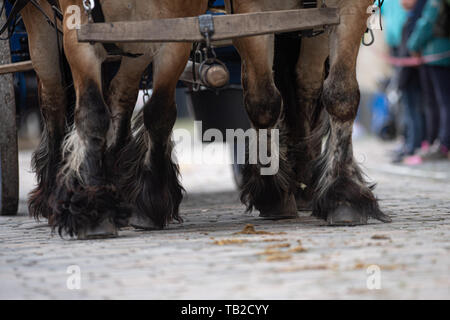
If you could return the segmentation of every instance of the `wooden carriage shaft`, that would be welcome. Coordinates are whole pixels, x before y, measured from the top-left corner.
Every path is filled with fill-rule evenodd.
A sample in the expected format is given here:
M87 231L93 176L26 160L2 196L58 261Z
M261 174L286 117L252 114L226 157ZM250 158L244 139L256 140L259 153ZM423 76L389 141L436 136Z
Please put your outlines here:
M339 9L333 8L320 8L316 9L307 9L261 12L255 13L214 16L214 33L211 37L211 41L268 34L288 32L317 28L327 25L336 25L340 23ZM131 42L200 42L205 39L199 30L199 17L187 17L189 18L159 19L128 22L91 23L82 25L78 31L78 41L83 42L120 43Z
M226 41L229 46L228 39L266 34L287 32L318 28L323 26L340 24L339 10L335 8L321 8L317 9L308 9L262 12L258 13L213 16L215 32L210 38L217 44ZM197 42L205 40L200 33L198 17L185 18L167 19L132 22L99 23L82 25L78 33L78 41L83 42ZM33 69L31 61L27 61L5 65L0 65L0 74L28 71Z

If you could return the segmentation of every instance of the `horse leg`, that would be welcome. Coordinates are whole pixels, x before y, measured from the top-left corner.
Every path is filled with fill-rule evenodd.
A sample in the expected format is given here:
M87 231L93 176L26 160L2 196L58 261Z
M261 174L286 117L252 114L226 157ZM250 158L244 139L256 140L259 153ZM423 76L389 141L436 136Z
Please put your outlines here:
M325 62L329 54L327 34L311 38L301 38L289 35L275 35L274 76L276 85L283 97L284 114L283 118L284 124L287 129L287 138L289 162L292 163L296 183L296 189L295 193L298 210L312 210L313 186L311 164L320 155L323 133L321 129L324 118L319 100L325 75Z
M76 103L74 117L74 126L65 140L63 147L63 164L58 173L57 184L51 198L51 203L54 214L53 229L57 228L59 233L66 232L71 236L76 235L81 239L113 236L117 235L117 213L120 209L120 201L117 190L107 178L104 159L107 142L107 135L110 125L111 116L103 98L101 82L101 66L105 53L103 48L99 45L84 44L77 41L76 30L69 30L64 22L64 46L67 58L71 68L76 96ZM66 7L63 5L63 13Z
M111 124L108 136L108 157L108 161L115 162L114 159L131 138L131 120L133 112L138 96L140 83L143 72L151 62L152 58L148 55L136 58L123 57L118 72L112 80L109 86L106 96L106 101L111 113ZM107 166L113 169L114 166Z
M269 151L273 142L270 133L266 142L260 139L260 133L266 130L269 134L273 129L278 130L278 124L283 104L281 96L274 83L272 72L270 36L260 36L247 38L235 39L234 44L242 57L242 82L244 89L244 104L252 126L256 131L257 143L260 148L262 143L268 143L267 148ZM290 218L298 216L293 192L295 183L290 165L287 160L286 149L283 133L283 127L279 132L280 138L278 143L279 147L279 154L275 155L276 151L271 152L272 156L276 156L279 161L278 166L278 171L269 175L262 175L262 166L259 162L255 164L246 161L243 172L243 182L241 194L241 201L246 204L248 210L255 208L259 211L262 217L273 218ZM235 13L261 11L257 2L241 2L234 2Z
M111 82L106 97L111 114L111 124L108 131L107 148L105 157L107 174L113 182L116 188L120 189L122 185L121 182L125 168L129 163L125 162L129 160L125 156L129 149L128 145L132 143L131 120L134 108L138 97L141 78L143 71L150 64L152 57L147 55L137 58L133 58L123 57L121 63L119 70ZM121 221L121 225L128 225L134 218L136 214L132 214L130 222L128 219ZM120 191L121 200L127 201L126 192ZM149 228L154 225L148 224ZM128 218L126 215L121 218ZM120 216L116 218L120 219Z
M333 27L330 37L330 72L324 83L322 95L322 102L330 117L330 133L324 153L318 163L318 172L317 185L314 202L313 215L327 220L330 225L349 225L366 224L368 217L373 217L385 222L391 220L379 208L377 201L371 190L367 185L359 168L354 159L352 144L352 132L353 124L357 114L360 96L359 88L356 76L356 63L361 39L366 29L366 21L368 16L365 12L372 1L337 1L341 10L341 21L340 25Z
M175 101L175 91L178 79L183 71L189 57L190 49L190 44L182 43L170 43L163 46L154 58L153 65L153 93L150 100L145 105L143 110L138 116L134 124L134 141L123 150L123 157L120 161L124 166L123 172L122 191L127 194L128 202L134 204L134 209L130 224L136 228L145 229L163 228L173 219L181 221L178 212L182 197L182 188L178 179L179 174L178 167L172 160L172 148L171 133L176 120L177 113Z
M52 212L48 202L51 192L55 184L56 174L61 162L61 145L65 134L66 118L66 94L60 69L54 61L59 61L59 51L55 31L46 21L43 15L29 3L21 12L28 34L30 53L34 68L39 79L38 83L41 113L43 121L43 131L39 145L32 158L32 166L37 178L37 186L31 192L29 196L29 213L37 219L42 216L51 220ZM42 8L48 12L52 12L47 2L42 2Z
M326 132L326 123L328 120L320 102L320 97L327 71L326 68L326 62L329 54L328 39L328 35L324 34L313 38L306 38L302 39L302 44L301 53L296 67L298 92L301 107L296 114L302 119L296 119L301 125L293 127L293 137L294 141L300 141L295 150L299 156L294 159L294 170L296 174L296 181L300 183L300 187L296 193L297 206L300 210L311 210L314 191L314 184L312 170L314 161L320 156L322 148L322 142ZM287 118L295 119L293 115Z
M112 178L111 180L119 190L121 186L122 172L121 154L128 144L132 143L131 120L134 108L138 97L141 77L143 72L150 63L152 58L149 54L138 58L133 58L123 57L118 72L112 80L107 91L106 99L111 115L111 124L109 128L107 142L107 148L105 158L107 175ZM128 225L129 221L124 220L121 224ZM121 198L125 201L125 197L121 191Z

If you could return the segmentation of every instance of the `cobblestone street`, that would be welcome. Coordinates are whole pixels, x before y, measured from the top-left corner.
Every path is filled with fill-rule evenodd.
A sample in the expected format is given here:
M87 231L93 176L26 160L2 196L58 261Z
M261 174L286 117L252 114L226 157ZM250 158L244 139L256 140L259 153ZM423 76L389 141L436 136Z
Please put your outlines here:
M355 157L365 168L370 178L378 183L376 192L383 210L392 217L393 223L385 224L371 220L369 225L354 227L331 227L303 212L298 219L274 222L260 219L256 213L247 214L239 201L232 179L231 169L226 165L182 165L183 183L188 193L182 204L181 214L184 219L184 224L172 224L165 230L147 232L123 229L117 239L78 241L52 236L45 221L38 223L27 216L26 195L32 187L33 177L29 172L30 152L21 152L21 202L18 217L0 217L0 298L5 299L307 299L413 299L450 298L450 161L414 168L390 165L384 154L389 147L369 138L362 138L355 143ZM67 288L68 266L79 266L81 273L81 290L71 290ZM381 289L369 290L367 284L370 275L366 269L373 264L380 268ZM247 226L247 233L239 233L249 224L253 225L256 232Z

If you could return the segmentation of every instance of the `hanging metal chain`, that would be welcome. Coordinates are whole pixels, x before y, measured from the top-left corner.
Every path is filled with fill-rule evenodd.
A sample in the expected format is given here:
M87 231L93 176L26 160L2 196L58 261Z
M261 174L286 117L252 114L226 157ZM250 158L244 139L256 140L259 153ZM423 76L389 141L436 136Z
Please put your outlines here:
M362 44L365 46L370 46L374 44L375 40L375 36L373 31L371 28L367 28L367 29L362 39ZM381 13L381 9L384 3L384 0L377 0L378 4L377 5L380 11L379 12L379 19L380 29L383 30L382 23ZM370 39L367 43L365 36L367 34L369 34L370 38Z
M92 13L93 8L94 10L95 5L95 1L93 0L83 0L83 6L88 16L88 22L91 23L93 22Z
M149 101L151 97L149 87L151 86L149 73L150 74L149 66L144 72L142 79L142 83L141 83L143 90L143 103L144 105Z
M205 60L203 56L203 53L201 49L201 43L200 43L198 44L197 44L194 52L193 57L192 71L194 83L193 86L193 91L195 92L199 91L201 86L199 82L196 80L200 77L197 73L196 65L197 63L201 64Z
M146 88L144 89L143 90L143 104L145 105L150 99L151 98L150 91L150 90Z

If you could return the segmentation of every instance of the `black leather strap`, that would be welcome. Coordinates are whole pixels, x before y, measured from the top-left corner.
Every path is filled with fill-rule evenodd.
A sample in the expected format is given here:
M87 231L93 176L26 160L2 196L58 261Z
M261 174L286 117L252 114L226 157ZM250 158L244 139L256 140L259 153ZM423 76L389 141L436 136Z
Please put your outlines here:
M317 6L317 0L304 0L303 3L303 8L316 8Z
M29 0L10 0L10 2L13 6L9 15L6 20L5 24L0 28L0 35L4 33L12 23L14 23L16 19L16 17L23 8L28 4ZM5 6L5 1L3 4L3 9Z

